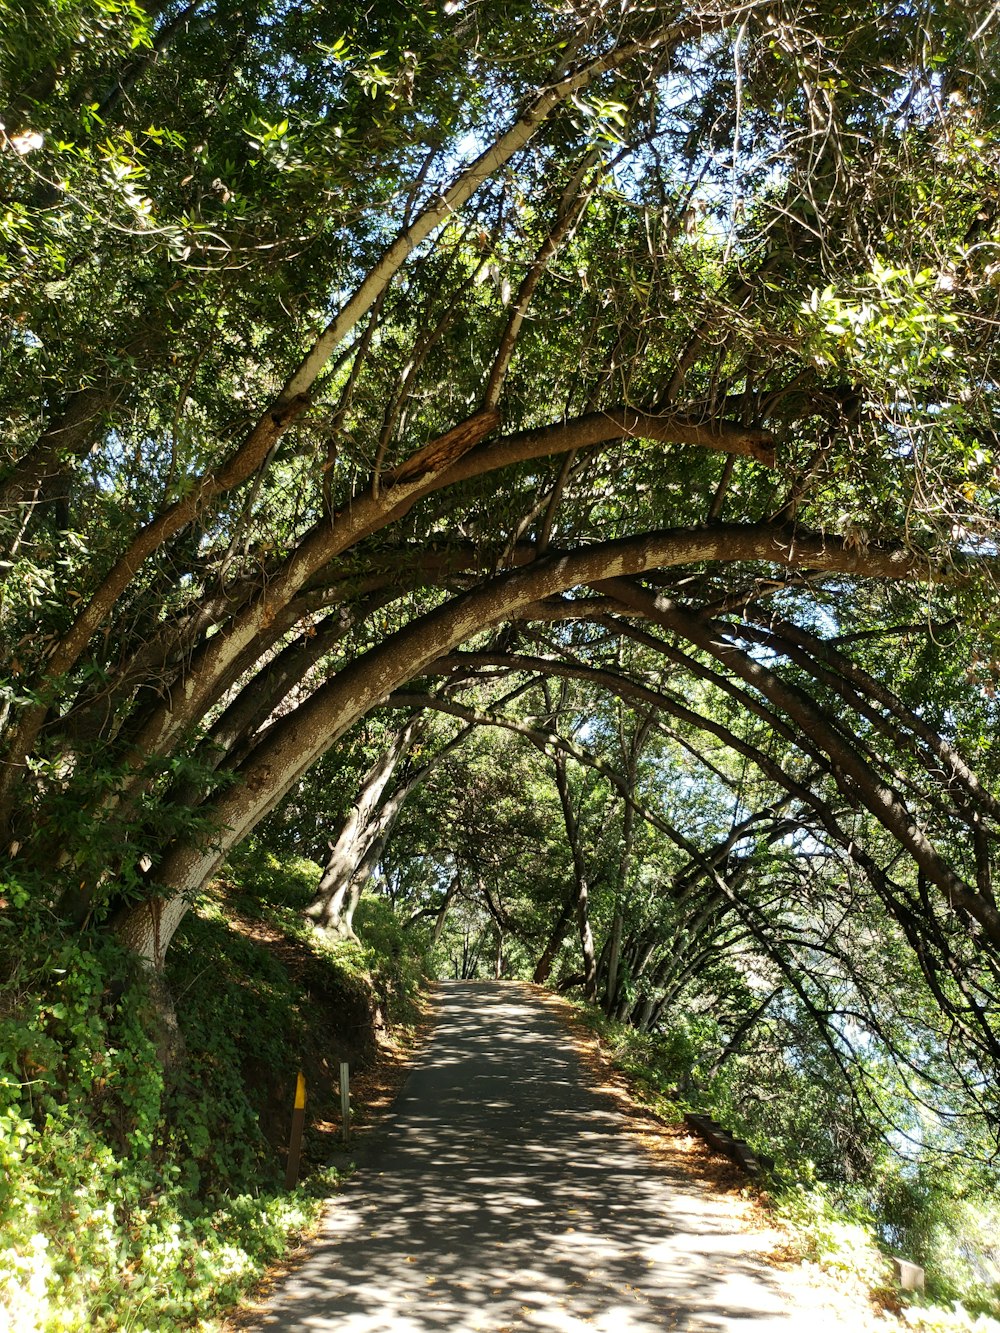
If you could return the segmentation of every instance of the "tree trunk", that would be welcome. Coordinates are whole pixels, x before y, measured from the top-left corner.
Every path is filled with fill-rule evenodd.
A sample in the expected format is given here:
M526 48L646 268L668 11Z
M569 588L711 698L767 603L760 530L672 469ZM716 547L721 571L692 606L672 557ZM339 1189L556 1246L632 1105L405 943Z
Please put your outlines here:
M450 907L460 887L460 876L457 870L449 885L436 917L432 938L432 948L436 947L440 941Z
M167 852L157 870L157 881L170 891L170 912L162 915L158 951L161 957L192 896L199 891L229 852L268 814L316 759L395 689L472 635L520 613L546 597L573 586L631 575L645 570L715 560L762 560L788 566L913 578L923 569L913 557L893 552L849 550L833 538L797 533L794 544L784 531L773 527L733 528L721 525L711 529L646 534L546 557L524 569L498 574L430 611L350 663L276 724L235 774L236 782L211 805L218 831L213 842L180 840ZM994 933L991 921L989 936L1000 942L1000 917ZM127 912L120 925L126 936L131 928ZM968 888L954 876L965 895Z
M345 903L342 909L340 924L340 931L343 938L357 941L358 938L354 930L353 924L354 916L358 906L365 886L371 877L369 873L356 876L349 887Z
M639 724L626 746L624 737L620 735L625 761L625 778L630 798L623 803L622 844L618 867L618 880L611 934L608 949L607 972L602 1005L606 1014L610 1015L615 1006L624 922L624 907L634 840L636 807L634 802L639 758L652 727L652 713Z
M589 918L588 885L585 877L581 876L578 880L576 911L584 968L584 997L591 1002L595 1002L597 997L597 970L593 936Z
M566 755L560 751L554 758L556 781L562 807L567 836L571 849L575 884L574 905L583 962L585 999L594 1003L597 993L597 968L593 936L589 916L589 889L578 817L573 809L566 769Z
M614 1008L617 996L622 937L624 921L621 907L618 903L615 910L608 953L607 976L603 1006L605 1013L610 1015Z
M389 750L369 771L362 785L362 791L342 829L307 914L321 928L354 939L353 930L344 917L345 902L357 904L357 899L374 871L405 802L426 779L437 764L462 743L472 730L471 726L464 727L419 768L409 773L405 781L387 798L385 794L389 779L425 728L424 718L416 717L398 734Z
M481 942L481 931L473 938L470 926L465 928L463 941L461 979L475 979L477 975Z
M533 976L534 983L541 985L546 983L550 977L555 958L561 946L575 907L576 889L574 885L564 904L563 908L536 966Z
M381 830L384 795L394 772L411 748L420 729L418 720L414 719L397 733L388 747L365 774L357 797L342 825L336 840L330 843L330 854L313 899L305 913L319 927L334 934L349 935L350 931L344 922L344 908L353 883L372 844Z
M118 924L118 935L122 942L136 954L145 976L152 1009L152 1021L147 1025L165 1073L179 1065L183 1059L184 1045L173 1000L163 972L163 962L167 946L186 908L185 904L179 915L174 904L155 898L129 908Z
M651 1018L655 1004L655 997L647 996L636 1007L632 1015L632 1024L639 1032L644 1033L648 1031Z

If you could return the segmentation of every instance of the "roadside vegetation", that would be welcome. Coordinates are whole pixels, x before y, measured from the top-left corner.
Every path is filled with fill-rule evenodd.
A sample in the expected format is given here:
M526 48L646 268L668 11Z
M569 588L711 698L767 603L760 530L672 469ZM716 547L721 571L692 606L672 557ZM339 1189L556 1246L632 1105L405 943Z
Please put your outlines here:
M307 915L323 868L287 848L301 838L306 789L278 812L188 916L175 944L167 979L176 1004L177 1031L163 1029L161 1005L131 955L112 939L99 951L67 948L51 918L13 883L0 925L6 995L3 1080L2 1308L12 1333L93 1328L160 1331L212 1324L311 1226L337 1182L337 1061L362 1069L375 1058L382 1027L406 1034L428 977L531 977L546 941L540 894L571 877L571 852L557 828L557 783L546 789L542 767L487 746L441 768L388 847L376 886L356 904L352 939L319 932ZM997 1240L1000 1203L983 1147L967 1137L965 1154L937 1151L930 1131L922 1153L883 1133L826 1057L819 1032L774 1005L735 1040L723 993L710 989L711 969L702 967L683 1001L645 1028L580 998L581 1011L640 1094L670 1123L690 1109L709 1111L777 1162L777 1180L765 1189L799 1256L888 1292L884 1254L900 1254L927 1267L928 1299L906 1308L905 1319L926 1331L994 1327L985 1320L1000 1317ZM286 1192L282 1180L294 1075L307 1072L310 1114L302 1185ZM566 930L551 960L551 984L572 996L582 985L577 933ZM507 789L514 774L533 783L534 823L524 828L514 816L525 807L488 785L502 768ZM426 877L441 855L470 887L432 891ZM899 1085L894 1109L902 1124L908 1114L907 1091Z
M416 1014L422 959L419 944L372 902L371 925L378 947L320 941L302 924L301 909L314 888L320 867L249 851L190 913L171 960L168 982L179 1003L177 1030L165 1034L146 977L127 951L110 939L100 949L81 951L60 940L57 921L11 883L0 923L0 975L4 977L3 1054L0 1071L0 1327L13 1333L125 1329L161 1333L208 1325L215 1313L232 1306L318 1217L324 1199L337 1187L338 1170L328 1164L339 1134L339 1101L334 1111L338 1060L348 1059L355 1074L372 1066L383 1031L404 1037ZM284 1170L296 1073L306 1072L310 1123L299 1187L285 1190Z
M4 1307L29 1327L175 1328L229 1299L313 1215L314 1201L279 1188L291 1079L304 1066L318 1113L307 1150L320 1170L336 1061L372 1059L379 1024L407 1022L422 973L532 977L599 1010L654 1080L769 1145L809 1208L871 1217L881 1244L926 1261L936 1297L995 1310L1000 1096L1000 437L997 426L1000 308L1000 8L839 0L629 0L289 4L287 0L0 0L0 1188Z
M825 1107L826 1121L817 1114L814 1079L788 1049L782 1077L774 1079L775 1061L764 1059L756 1042L727 1069L706 1082L704 1075L724 1036L713 1021L702 1021L694 1041L690 1026L643 1035L589 1007L579 1010L635 1094L669 1124L691 1111L711 1114L760 1153L775 1157L775 1169L759 1178L760 1199L789 1233L791 1255L865 1284L877 1306L896 1312L906 1326L932 1333L977 1329L993 1333L1000 1327L1000 1202L990 1164L934 1153L899 1152L899 1145L876 1140L862 1124L852 1127L867 1160L863 1171L832 1167L828 1144L850 1128L842 1123L843 1104L835 1094ZM902 1257L925 1268L926 1296L899 1292L888 1257ZM746 1097L751 1082L756 1095Z

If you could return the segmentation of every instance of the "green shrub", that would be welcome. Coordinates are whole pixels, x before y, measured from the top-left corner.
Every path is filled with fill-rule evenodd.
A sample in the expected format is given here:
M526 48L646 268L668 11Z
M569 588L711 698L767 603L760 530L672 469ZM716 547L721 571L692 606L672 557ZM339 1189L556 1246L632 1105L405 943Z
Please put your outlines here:
M374 994L390 1024L414 1021L427 933L401 924L387 902L365 899L356 918L365 942L330 942L319 938L301 915L315 889L320 867L306 860L283 861L252 845L229 865L218 899L208 899L186 918L169 952L167 977L181 1039L181 1057L166 1076L155 1039L162 1023L147 977L132 955L98 932L78 933L42 903L52 901L51 887L8 884L0 890L0 1324L14 1333L65 1333L85 1329L164 1333L198 1323L234 1301L317 1215L321 1199L337 1182L330 1167L290 1194L281 1188L279 1156L265 1138L248 1086L259 1089L262 1076L276 1086L309 1055L315 1061L329 1048L331 1012L341 1012L350 1024L370 1017Z
M111 939L74 935L49 910L32 908L24 890L7 885L0 920L0 1318L15 1333L127 1328L162 1333L184 1326L233 1301L316 1215L320 1203L306 1191L281 1191L240 1078L233 1033L253 1013L264 1028L289 1003L276 967L233 939L212 961L211 999L200 999L195 985L180 1003L188 1056L179 1079L169 1082L157 1057L155 1008L141 969ZM231 977L242 968L249 968L241 1005Z
M861 1209L848 1209L833 1200L825 1183L806 1180L785 1187L778 1195L775 1210L779 1218L793 1234L803 1257L836 1272L855 1277L876 1288L888 1285L891 1275L888 1262L879 1250L873 1219Z
M875 1205L886 1247L925 1267L928 1296L943 1305L958 1301L972 1313L1000 1317L1000 1201L990 1195L987 1181L977 1180L970 1164L954 1160L950 1163L912 1163L884 1173L878 1183Z
M983 1314L975 1314L969 1311L958 1301L950 1308L939 1306L914 1306L902 1312L906 1325L921 1333L1000 1333L1000 1321Z
M295 915L290 919L297 925L301 923L301 913L313 897L322 872L318 863L303 857L280 858L251 837L231 854L225 870L226 883L237 892L240 904L255 914L267 915L267 909L290 908Z
M899 1255L925 1267L929 1305L915 1305L906 1315L914 1326L932 1333L973 1328L1000 1333L1000 1325L987 1321L1000 1317L1000 1208L994 1172L970 1158L899 1158L861 1125L855 1160L868 1169L855 1179L821 1179L822 1171L807 1157L811 1144L823 1149L829 1122L830 1089L782 1065L785 1095L754 1099L745 1095L754 1075L761 1076L761 1066L738 1056L708 1083L699 1067L700 1052L718 1050L719 1039L710 1019L683 1018L666 1031L646 1035L611 1020L589 1005L580 1011L612 1053L615 1063L637 1081L643 1097L664 1115L678 1117L688 1108L710 1113L753 1146L777 1158L782 1183L774 1191L776 1210L807 1259L855 1276L877 1289L890 1282L883 1254ZM841 1130L851 1128L849 1115L842 1112Z
M354 925L363 946L359 961L370 975L389 1025L410 1025L416 1021L418 1014L417 1002L427 980L426 957L430 936L427 928L408 925L400 920L389 903L376 895L364 895L358 905Z

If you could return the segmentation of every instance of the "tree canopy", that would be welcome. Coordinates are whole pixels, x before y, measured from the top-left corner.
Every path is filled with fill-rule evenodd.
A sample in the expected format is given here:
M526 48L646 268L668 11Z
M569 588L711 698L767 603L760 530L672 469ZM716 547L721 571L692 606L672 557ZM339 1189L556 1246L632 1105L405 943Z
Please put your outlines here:
M4 544L1 817L10 878L81 938L110 929L158 969L189 905L237 845L263 827L328 865L312 917L332 929L374 873L414 911L476 910L539 977L557 974L647 1028L699 988L721 1007L736 1052L744 1023L818 1032L817 1085L837 1067L870 1117L897 1076L945 1115L955 1075L977 1113L998 1124L1000 918L993 885L1000 806L996 775L997 549L996 323L1000 296L996 23L957 5L726 3L325 5L85 0L7 7L0 37L4 440L0 500ZM557 963L572 921L579 944L571 966Z

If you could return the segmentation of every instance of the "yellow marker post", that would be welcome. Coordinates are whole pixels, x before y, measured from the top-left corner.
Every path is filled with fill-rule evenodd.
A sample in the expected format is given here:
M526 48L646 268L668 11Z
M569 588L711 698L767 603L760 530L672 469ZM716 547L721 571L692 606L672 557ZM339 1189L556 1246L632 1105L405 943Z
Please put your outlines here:
M306 1094L306 1080L301 1070L297 1075L285 1184L287 1189L295 1188L298 1178L305 1116Z

